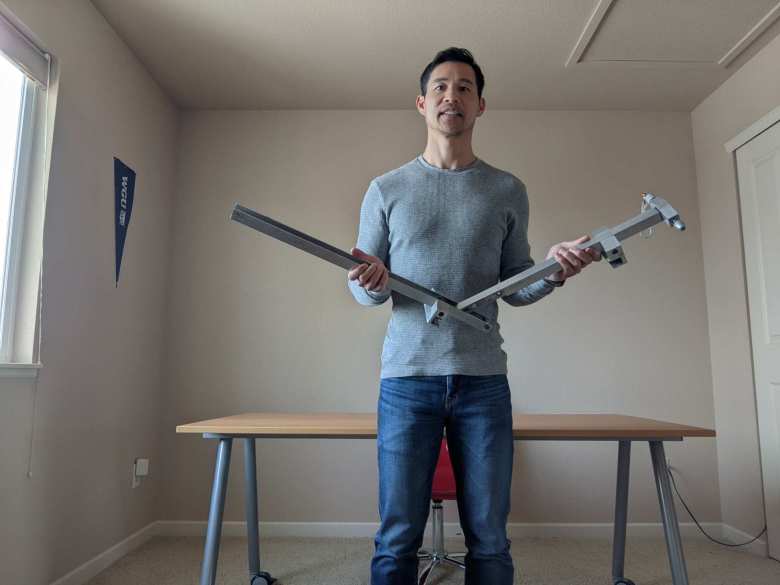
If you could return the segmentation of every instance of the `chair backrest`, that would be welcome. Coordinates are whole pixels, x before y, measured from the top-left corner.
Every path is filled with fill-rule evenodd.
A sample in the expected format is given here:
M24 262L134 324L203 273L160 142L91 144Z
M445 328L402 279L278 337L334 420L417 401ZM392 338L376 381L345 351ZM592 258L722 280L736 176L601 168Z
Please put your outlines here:
M446 438L443 437L438 460L434 475L431 500L452 500L456 499L456 485Z

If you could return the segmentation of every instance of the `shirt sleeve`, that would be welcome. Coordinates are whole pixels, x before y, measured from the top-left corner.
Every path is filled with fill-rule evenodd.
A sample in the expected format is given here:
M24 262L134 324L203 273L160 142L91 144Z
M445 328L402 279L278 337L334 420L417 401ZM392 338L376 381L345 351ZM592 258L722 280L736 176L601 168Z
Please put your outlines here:
M501 266L500 279L503 281L532 267L535 263L530 254L530 247L527 237L527 232L529 220L529 207L528 198L525 186L518 179L518 191L514 206L510 206L506 235L502 245ZM509 295L502 297L504 301L513 306L522 306L531 304L540 300L550 294L556 287L542 279L523 288Z
M359 232L356 247L371 255L378 256L389 269L388 257L389 245L389 230L381 192L376 182L372 180L364 197L361 208ZM348 287L353 296L362 305L379 305L387 301L391 294L389 290L379 293L367 291L356 282L348 280Z

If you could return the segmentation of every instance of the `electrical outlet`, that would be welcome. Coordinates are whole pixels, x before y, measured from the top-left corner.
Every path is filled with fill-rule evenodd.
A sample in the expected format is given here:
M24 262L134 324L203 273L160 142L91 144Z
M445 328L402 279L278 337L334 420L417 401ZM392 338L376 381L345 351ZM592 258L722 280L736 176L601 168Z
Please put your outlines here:
M131 470L132 474L132 488L136 488L140 486L141 482L141 478L149 475L149 459L143 458L137 458L133 463Z

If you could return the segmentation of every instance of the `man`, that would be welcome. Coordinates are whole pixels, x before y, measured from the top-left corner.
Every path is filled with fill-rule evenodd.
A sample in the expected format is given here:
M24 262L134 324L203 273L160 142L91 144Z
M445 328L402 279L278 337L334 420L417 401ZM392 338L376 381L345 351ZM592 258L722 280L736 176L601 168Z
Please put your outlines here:
M401 295L392 294L393 310L383 348L378 414L379 507L381 523L375 539L375 552L371 565L371 585L413 585L417 578L417 556L427 521L433 476L444 428L456 479L458 508L467 548L465 585L511 585L514 571L506 535L513 456L512 415L506 360L498 325L489 334L447 317L437 326L427 324L423 306ZM358 303L380 305L392 295L386 288L389 270L457 301L471 296L534 265L527 240L528 198L521 180L478 159L471 148L475 120L485 112L484 76L469 51L452 47L440 52L422 73L416 105L428 128L426 150L414 160L371 181L362 205L358 241L351 253L366 262L349 271L349 286ZM562 270L503 299L511 305L526 305L540 300L597 258L596 251L575 249L586 237L552 246L547 256L556 258ZM479 307L482 314L493 322L498 314L496 301Z

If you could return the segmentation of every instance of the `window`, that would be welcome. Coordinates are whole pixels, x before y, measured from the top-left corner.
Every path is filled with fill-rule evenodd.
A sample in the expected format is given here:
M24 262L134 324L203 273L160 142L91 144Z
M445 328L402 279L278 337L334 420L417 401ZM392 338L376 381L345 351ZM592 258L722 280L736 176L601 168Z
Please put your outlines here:
M50 136L49 85L51 74L51 58L32 40L29 32L0 3L0 364L33 364L38 361L37 347L43 228ZM14 371L26 378L25 370L22 366Z
M29 142L22 135L29 126L29 107L25 107L35 93L29 90L29 82L18 68L0 55L0 332L0 361L7 362L12 360L11 352L14 328L15 305L18 280L18 255L21 232L19 222L24 204L25 165L25 147Z
M17 161L17 149L19 142L20 119L22 112L24 77L22 73L6 59L0 56L0 234L8 234L12 208ZM0 237L0 258L6 258L7 252L8 238ZM7 264L3 262L0 266L0 282L5 282L7 270ZM0 316L0 322L4 321L4 316Z

